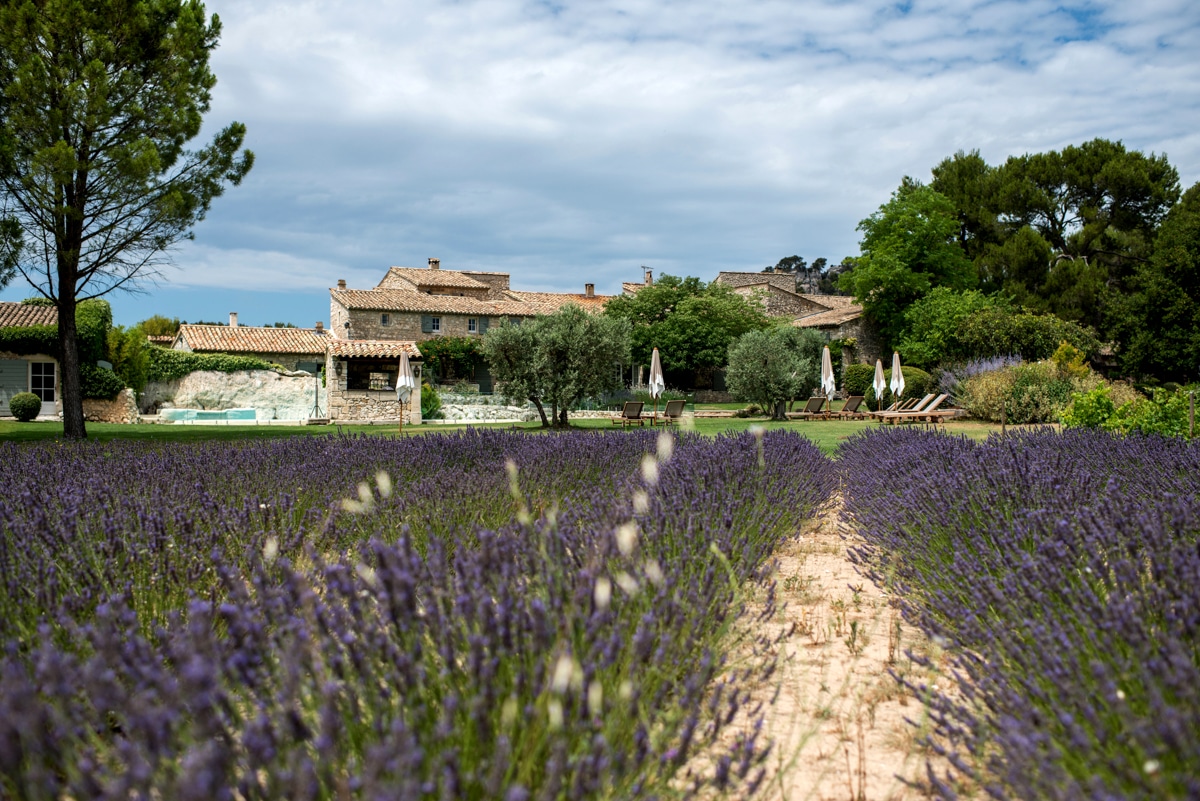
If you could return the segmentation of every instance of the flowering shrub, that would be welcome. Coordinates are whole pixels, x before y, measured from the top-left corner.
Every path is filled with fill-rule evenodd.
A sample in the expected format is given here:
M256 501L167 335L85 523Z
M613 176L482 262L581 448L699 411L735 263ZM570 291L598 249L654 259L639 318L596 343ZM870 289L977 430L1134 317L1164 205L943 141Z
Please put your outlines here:
M763 579L770 553L836 486L834 466L809 441L788 432L705 438L575 432L557 436L475 432L404 439L334 437L163 447L148 443L0 445L0 642L0 795L20 797L306 798L634 798L669 794L700 779L750 792L761 779L766 746L755 733L727 737L723 727L748 700L748 683L761 679L753 660L727 672L724 659L743 584ZM680 766L700 746L713 749L707 777L676 776ZM767 643L743 643L738 650L764 652ZM773 592L767 587L763 615L773 613Z
M906 614L949 649L953 693L920 686L955 770L974 778L992 798L1200 798L1200 601L1200 518L1197 511L1200 446L1183 440L1075 429L1059 433L1043 429L982 442L918 431L868 432L847 442L839 451L846 511L867 541L853 557L907 601ZM935 776L930 785L941 797L954 797L953 782Z

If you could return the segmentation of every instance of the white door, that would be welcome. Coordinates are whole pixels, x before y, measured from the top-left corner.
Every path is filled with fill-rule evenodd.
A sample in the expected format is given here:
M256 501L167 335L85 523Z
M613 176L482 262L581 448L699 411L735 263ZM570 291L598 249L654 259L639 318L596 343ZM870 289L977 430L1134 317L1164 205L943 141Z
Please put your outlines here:
M30 365L30 374L29 381L30 391L41 399L42 403L40 415L52 416L56 414L56 364L52 362L42 362L32 361Z

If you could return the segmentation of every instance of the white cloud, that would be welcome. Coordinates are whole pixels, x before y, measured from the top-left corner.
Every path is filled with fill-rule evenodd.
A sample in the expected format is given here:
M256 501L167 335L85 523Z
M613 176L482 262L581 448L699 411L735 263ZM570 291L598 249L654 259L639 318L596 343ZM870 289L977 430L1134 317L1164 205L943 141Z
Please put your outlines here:
M281 280L324 289L338 277L379 276L389 263L423 264L430 254L467 267L512 267L515 285L571 288L586 277L609 291L640 277L640 264L712 277L719 268L760 267L790 253L836 260L857 250L856 222L882 203L904 174L927 179L929 168L958 149L978 148L990 162L1105 136L1132 148L1169 153L1186 186L1200 178L1200 59L1200 7L1185 0L1091 2L1074 15L1051 0L950 3L822 0L749 2L624 0L546 4L512 1L371 3L333 0L241 2L209 0L226 25L213 65L219 79L211 121L244 120L260 160L246 184L219 200L184 259L188 282L203 271L241 287L277 285Z

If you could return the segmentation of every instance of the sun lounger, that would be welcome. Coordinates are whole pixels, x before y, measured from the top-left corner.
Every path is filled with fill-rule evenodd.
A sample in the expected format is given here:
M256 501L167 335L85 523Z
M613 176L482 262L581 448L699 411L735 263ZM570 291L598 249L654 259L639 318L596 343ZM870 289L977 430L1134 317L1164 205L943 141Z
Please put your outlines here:
M644 406L644 402L638 401L628 401L624 405L620 416L612 420L612 425L621 425L623 428L631 425L644 426L645 419L641 417Z
M822 409L826 402L826 398L818 396L809 397L804 409L800 412L790 413L787 416L792 419L817 419L815 418L827 419L829 414Z
M662 424L667 426L672 425L677 425L683 414L686 401L678 399L668 401L665 406L662 415Z
M886 413L880 415L883 422L894 424L900 422L915 422L920 421L937 422L948 416L954 416L954 412L937 412L940 405L948 398L948 394L941 394L929 404L928 400L934 396L927 396L920 406L910 411L905 411Z
M873 412L871 414L877 417L883 417L887 415L917 412L924 408L936 396L929 394L918 401L915 399L910 399L906 401L900 401L898 406L895 404L887 410L883 412Z
M864 396L860 395L855 395L847 398L844 407L834 414L840 419L861 419L866 417L866 412L862 411L861 407L864 401Z

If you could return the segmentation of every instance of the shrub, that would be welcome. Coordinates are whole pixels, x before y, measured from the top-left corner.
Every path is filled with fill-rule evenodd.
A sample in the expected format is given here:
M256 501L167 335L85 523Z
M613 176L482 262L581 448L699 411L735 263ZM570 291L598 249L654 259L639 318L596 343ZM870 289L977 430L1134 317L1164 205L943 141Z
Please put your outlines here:
M275 364L259 358L243 356L233 356L225 354L205 354L161 348L156 346L149 346L147 350L148 362L146 372L146 381L165 382L180 378L194 371L207 370L222 372L261 369L268 370L277 368Z
M1086 392L1073 393L1071 402L1063 412L1060 421L1064 427L1089 428L1100 428L1112 417L1116 409L1107 386L1102 385Z
M82 393L82 397L90 399L101 399L108 400L113 398L125 388L125 383L112 371L90 364L85 363L80 365L80 374Z
M1137 397L1123 403L1117 403L1111 398L1109 386L1101 386L1087 392L1075 393L1070 404L1063 412L1061 422L1065 427L1098 428L1124 434L1137 433L1167 436L1185 436L1189 433L1188 404L1187 394L1182 388L1171 393L1158 389L1154 390L1152 398Z
M21 392L12 396L9 401L9 408L11 415L21 422L29 422L36 418L41 408L41 399L35 394L28 392Z
M1027 361L1048 359L1064 341L1089 356L1099 351L1099 342L1092 331L1049 314L1039 315L996 307L989 307L976 312L964 319L958 337L962 352L948 355L962 359L983 358L1004 354L1019 354Z
M846 366L843 371L842 383L844 392L848 395L865 395L868 390L872 388L874 377L874 365L866 364L852 364Z
M976 375L963 382L959 400L973 418L1000 423L1005 417L1010 424L1048 423L1057 422L1077 387L1070 379L1060 378L1053 363L1049 361L1008 366L1002 369Z
M442 417L441 408L441 399L437 392L427 381L423 381L421 387L421 395L420 399L422 419L439 419Z
M1088 364L1084 362L1084 353L1064 340L1050 358L1054 364L1060 378L1081 379L1089 375L1090 371Z

